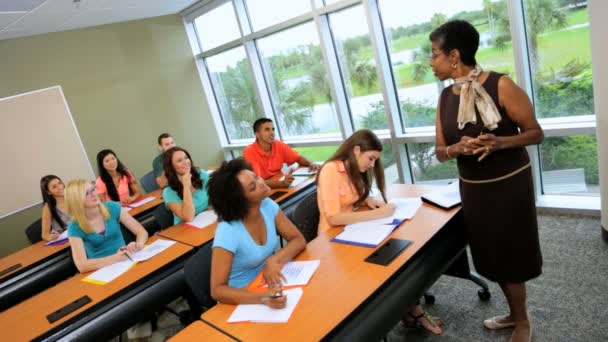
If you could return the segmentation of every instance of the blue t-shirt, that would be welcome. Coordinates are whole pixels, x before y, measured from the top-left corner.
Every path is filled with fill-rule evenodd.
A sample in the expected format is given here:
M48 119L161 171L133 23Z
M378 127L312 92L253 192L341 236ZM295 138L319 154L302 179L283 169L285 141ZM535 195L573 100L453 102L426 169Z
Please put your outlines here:
M120 227L119 221L121 209L120 203L114 202L103 202L109 211L110 217L105 222L105 232L103 235L97 232L89 233L84 232L75 219L68 226L68 237L82 238L87 256L90 259L101 258L115 254L125 243Z
M192 195L193 199L193 203L195 210L195 216L208 208L208 195L206 189L206 184L207 186L209 176L205 170L199 169L198 171L201 178L203 184L201 189L196 189ZM177 193L176 191L175 191L168 186L163 189L163 199L166 204L171 203L183 203L183 201ZM182 222L181 218L174 214L174 225Z
M279 206L275 202L268 198L262 201L260 208L266 227L267 235L265 245L258 245L253 239L247 230L242 221L220 222L217 227L213 243L213 247L220 247L232 253L233 257L228 283L230 287L241 288L251 283L262 270L265 264L266 259L274 253L278 246L278 237L276 231L275 219L279 211Z

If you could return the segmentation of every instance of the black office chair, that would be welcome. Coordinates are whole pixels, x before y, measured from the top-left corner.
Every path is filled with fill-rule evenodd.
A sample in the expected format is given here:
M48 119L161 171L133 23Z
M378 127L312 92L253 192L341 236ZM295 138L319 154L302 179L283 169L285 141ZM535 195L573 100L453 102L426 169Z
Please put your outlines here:
M212 244L210 241L201 248L192 256L188 259L184 266L184 272L185 280L190 290L192 296L187 296L186 298L189 302L192 314L195 317L199 317L202 312L214 306L217 302L211 297L210 290L210 280L212 249ZM194 298L194 304L192 301Z
M38 219L28 226L25 231L27 237L31 244L34 244L40 241L42 241L41 232L42 228L41 223L41 219Z
M153 214L156 221L160 230L162 230L173 225L173 213L163 204L161 204L156 207Z
M316 238L317 234L320 215L317 202L317 191L315 190L298 203L292 215L293 222L304 236L307 242L309 242L315 238Z
M154 173L154 171L150 171L140 178L140 183L146 193L152 192L153 191L160 188L156 182L156 177Z

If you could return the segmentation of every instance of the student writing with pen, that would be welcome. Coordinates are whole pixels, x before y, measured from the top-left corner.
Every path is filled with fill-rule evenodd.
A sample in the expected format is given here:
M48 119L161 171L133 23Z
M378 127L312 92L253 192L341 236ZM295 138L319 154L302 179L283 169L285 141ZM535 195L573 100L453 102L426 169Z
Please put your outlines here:
M148 238L146 230L116 202L101 202L97 194L95 184L82 179L78 179L69 182L65 190L65 199L67 211L73 219L68 226L68 235L75 265L81 273L95 270L119 261L130 259L129 255L141 250ZM125 244L120 227L120 222L136 236L136 241Z
M288 299L282 293L282 283L285 279L281 272L282 265L294 257L305 248L305 239L290 220L286 216L275 202L268 198L270 188L261 177L251 171L251 166L241 158L225 163L209 177L208 191L210 202L220 221L216 230L213 245L210 288L212 297L220 302L228 304L264 304L274 308L284 308ZM247 290L246 286L252 282L262 271L264 280L268 285L268 292L257 292ZM276 232L287 242L284 248L277 251L279 237Z

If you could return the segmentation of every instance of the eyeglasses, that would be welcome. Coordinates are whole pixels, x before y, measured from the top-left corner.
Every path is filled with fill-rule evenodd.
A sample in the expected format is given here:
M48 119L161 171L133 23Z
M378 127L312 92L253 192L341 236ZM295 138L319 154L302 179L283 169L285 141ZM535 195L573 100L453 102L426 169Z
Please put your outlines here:
M432 52L429 57L430 57L430 59L434 60L438 57L443 54L443 52L435 53Z
M87 190L86 189L85 195L87 196L91 196L96 194L96 187L93 187L91 188Z

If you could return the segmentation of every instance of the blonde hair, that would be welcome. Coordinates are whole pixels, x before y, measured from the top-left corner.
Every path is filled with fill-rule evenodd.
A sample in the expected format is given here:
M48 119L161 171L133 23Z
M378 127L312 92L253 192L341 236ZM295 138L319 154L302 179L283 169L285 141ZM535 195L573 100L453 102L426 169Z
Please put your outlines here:
M85 209L84 205L86 198L86 185L91 183L83 179L77 179L69 182L66 187L64 196L65 200L66 210L78 224L85 233L91 233L93 232L85 213ZM111 216L106 206L100 203L98 207L105 221Z

